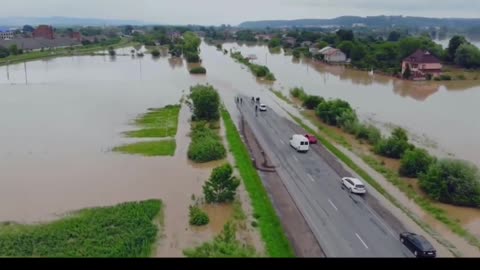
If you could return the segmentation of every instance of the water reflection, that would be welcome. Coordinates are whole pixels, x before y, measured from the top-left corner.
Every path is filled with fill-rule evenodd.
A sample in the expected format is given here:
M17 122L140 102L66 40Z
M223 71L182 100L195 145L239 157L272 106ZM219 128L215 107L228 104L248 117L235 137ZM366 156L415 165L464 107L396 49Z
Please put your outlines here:
M170 66L172 69L179 68L183 67L183 59L179 57L170 57L169 59L168 57L168 62Z

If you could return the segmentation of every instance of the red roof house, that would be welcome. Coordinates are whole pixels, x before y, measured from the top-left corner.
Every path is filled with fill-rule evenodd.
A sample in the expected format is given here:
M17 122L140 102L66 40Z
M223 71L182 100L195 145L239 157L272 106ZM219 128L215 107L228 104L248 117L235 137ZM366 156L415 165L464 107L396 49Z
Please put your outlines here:
M406 58L402 62L402 74L404 74L408 66L411 74L410 78L414 80L425 80L429 74L431 77L436 77L440 75L442 71L442 65L439 59L428 51L421 50L419 49L414 53Z
M33 32L33 38L41 38L50 39L54 39L54 31L52 27L47 25L39 25Z

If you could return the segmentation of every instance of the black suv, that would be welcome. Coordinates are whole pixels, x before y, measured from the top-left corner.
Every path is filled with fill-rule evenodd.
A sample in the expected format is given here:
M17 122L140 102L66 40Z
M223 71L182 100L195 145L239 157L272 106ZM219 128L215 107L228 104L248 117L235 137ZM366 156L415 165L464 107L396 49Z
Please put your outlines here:
M408 232L405 232L400 234L400 241L417 257L435 258L436 256L436 251L432 245L423 236Z

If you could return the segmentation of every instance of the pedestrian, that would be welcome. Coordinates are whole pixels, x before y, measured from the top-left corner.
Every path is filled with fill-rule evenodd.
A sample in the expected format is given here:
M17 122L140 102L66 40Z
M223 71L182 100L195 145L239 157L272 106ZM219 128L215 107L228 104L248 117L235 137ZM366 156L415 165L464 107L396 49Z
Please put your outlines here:
M240 103L243 104L243 98L240 98Z
M253 105L254 101L255 103L255 98L253 96L251 100Z

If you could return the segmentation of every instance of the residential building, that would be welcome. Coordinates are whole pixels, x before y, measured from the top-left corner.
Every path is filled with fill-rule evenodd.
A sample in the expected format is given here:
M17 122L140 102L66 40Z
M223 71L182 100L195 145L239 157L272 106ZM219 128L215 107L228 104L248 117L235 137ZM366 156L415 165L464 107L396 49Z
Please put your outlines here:
M435 77L439 76L442 71L442 65L439 59L428 51L422 50L419 49L411 55L406 58L402 62L402 74L404 74L408 67L410 70L410 78L413 80L425 80L428 76Z
M14 37L14 32L9 29L4 28L0 28L0 39L4 40L7 39L13 39Z
M270 35L260 34L258 34L254 37L259 41L270 41L272 39Z
M312 43L311 41L305 41L301 43L301 46L304 47L309 47L313 44Z
M292 37L287 37L283 39L283 43L286 44L290 45L291 46L295 46L296 42L296 39Z
M80 32L73 32L70 34L70 38L75 40L79 42L83 41L82 40L82 36Z
M346 54L341 51L341 50L327 46L327 47L324 48L318 51L318 53L322 54L323 58L324 61L330 63L343 63L347 61L347 59Z
M41 38L50 39L54 39L54 31L52 27L53 26L43 25L39 25L33 32L32 34L33 38Z

